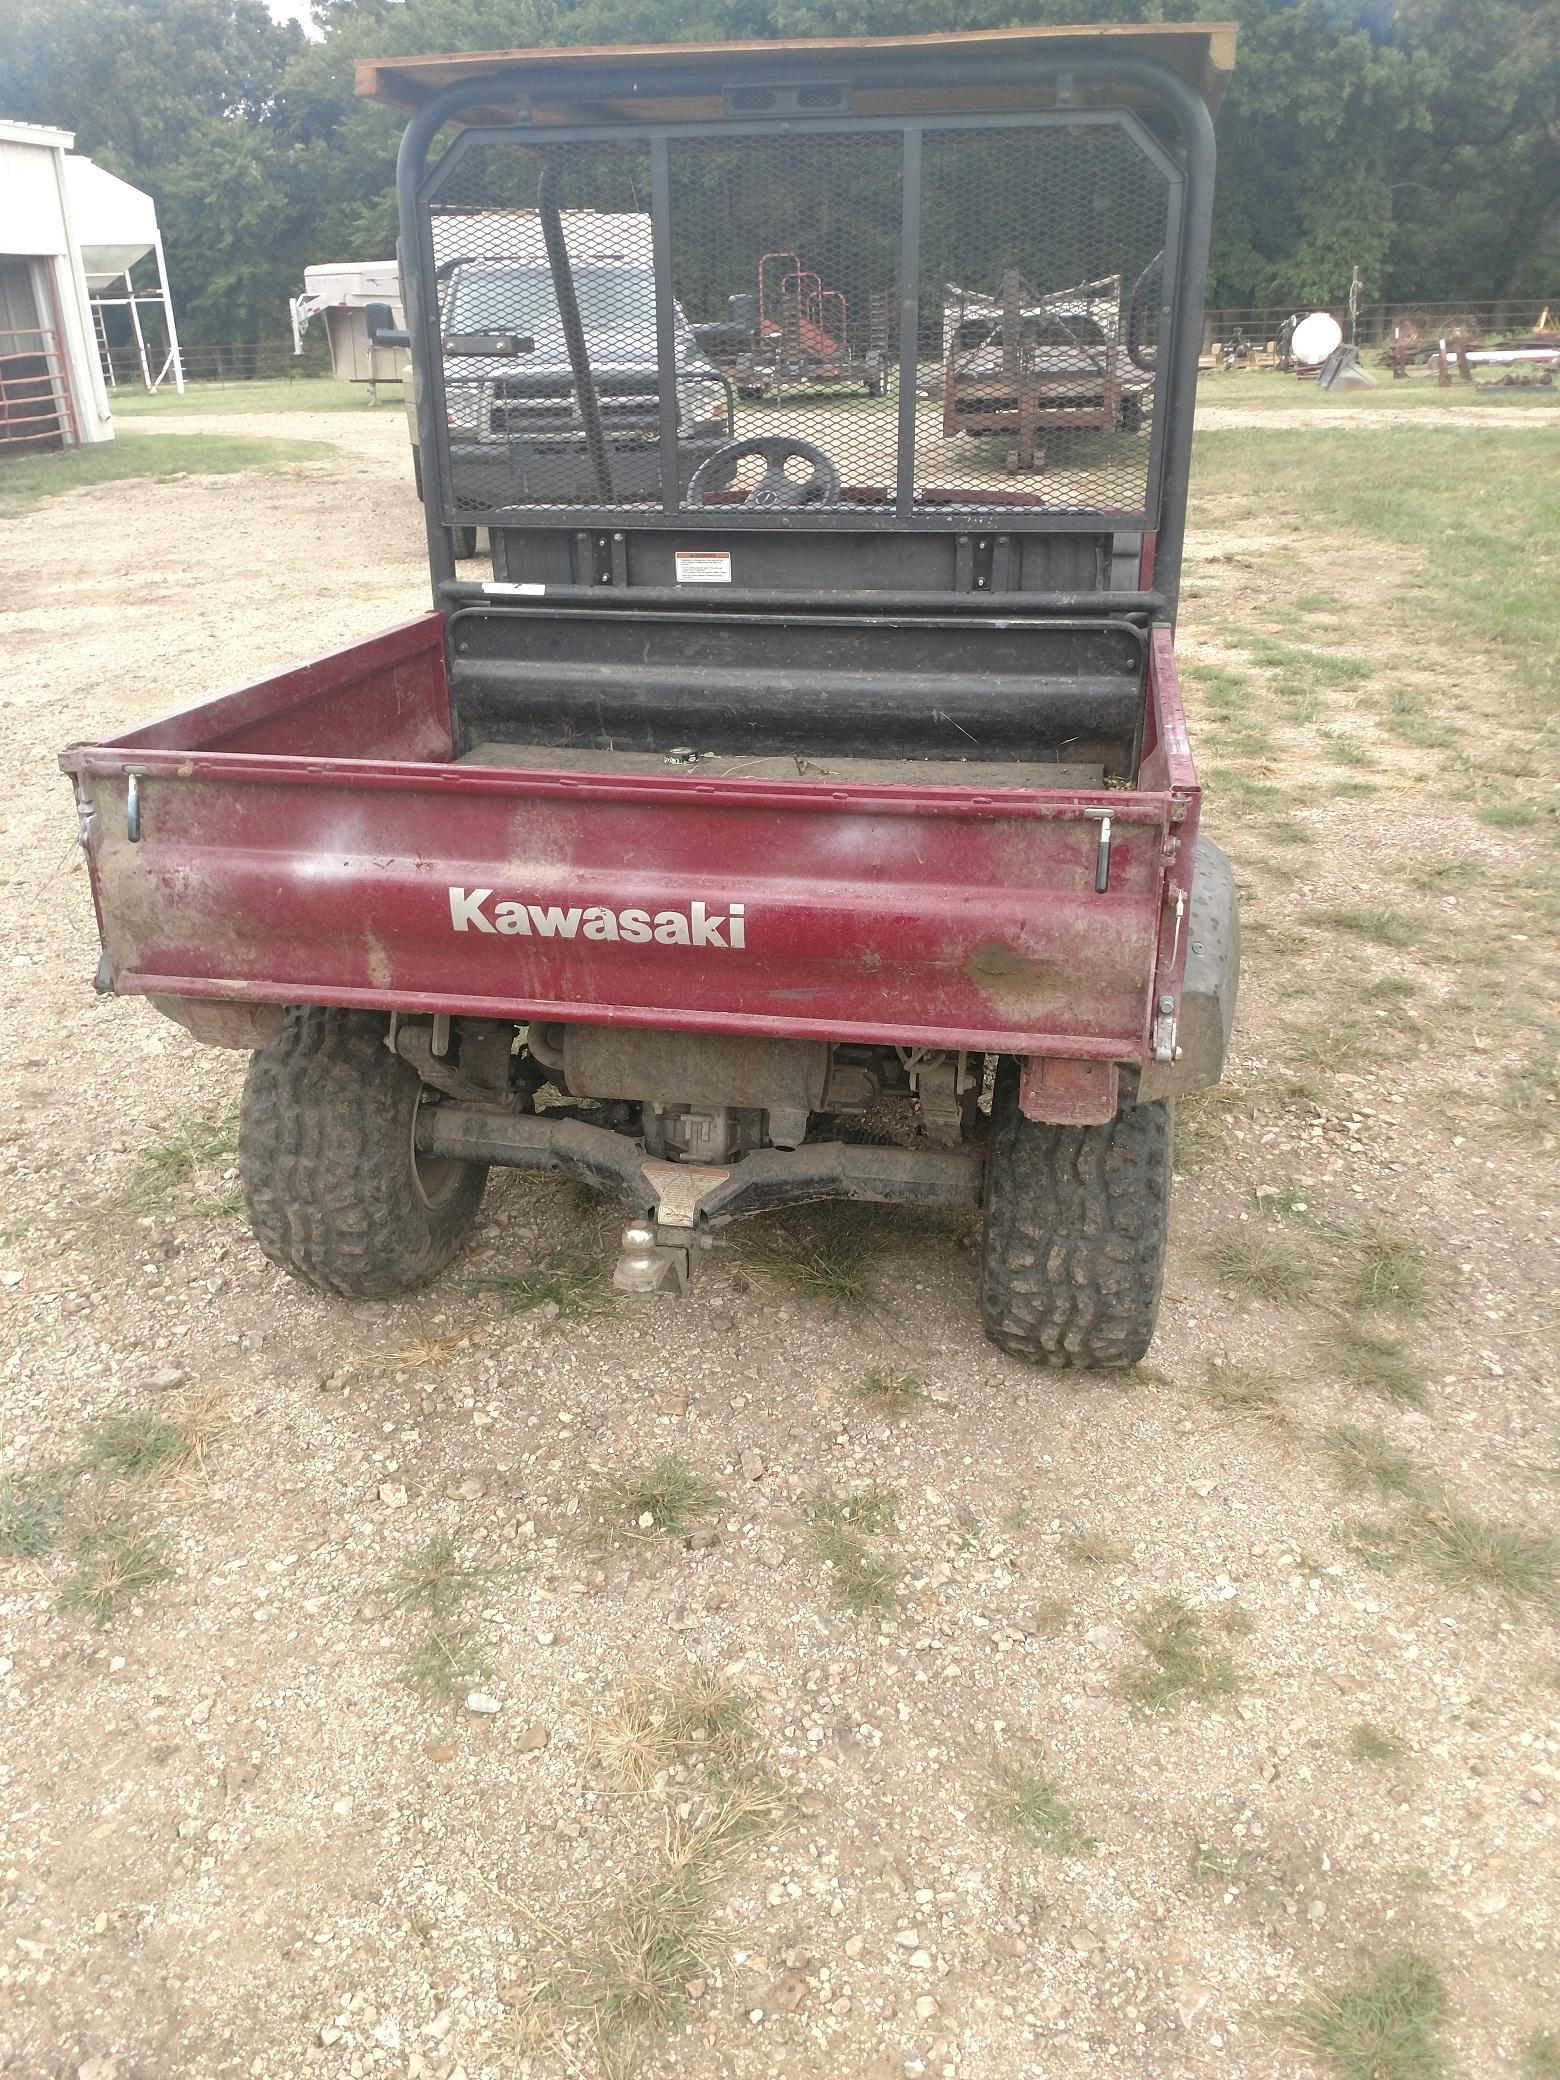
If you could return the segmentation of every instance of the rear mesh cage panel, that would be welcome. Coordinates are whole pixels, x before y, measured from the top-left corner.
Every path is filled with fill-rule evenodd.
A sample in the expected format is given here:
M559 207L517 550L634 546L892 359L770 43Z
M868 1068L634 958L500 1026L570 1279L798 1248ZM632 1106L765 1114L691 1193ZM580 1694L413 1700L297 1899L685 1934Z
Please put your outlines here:
M1181 185L1168 158L1129 117L1094 112L967 123L808 124L625 140L472 132L455 143L427 180L424 255L440 285L438 399L448 436L443 511L451 524L522 522L544 512L685 516L702 510L711 526L787 523L871 524L875 514L957 529L969 514L1000 513L1016 528L1050 515L1100 515L1112 525L1152 524L1158 344L1167 246L1173 249ZM765 441L766 451L734 461L718 454L730 442ZM560 245L573 294L557 292Z

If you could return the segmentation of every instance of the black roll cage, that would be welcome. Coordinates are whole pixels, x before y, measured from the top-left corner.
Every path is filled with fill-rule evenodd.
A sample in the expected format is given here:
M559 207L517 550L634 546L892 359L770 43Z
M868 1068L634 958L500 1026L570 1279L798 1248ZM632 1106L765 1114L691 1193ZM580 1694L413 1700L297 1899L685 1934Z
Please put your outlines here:
M398 253L413 368L430 569L435 605L445 606L473 590L456 582L438 292L428 204L467 154L495 143L555 144L642 141L650 150L652 246L661 363L675 361L675 316L671 270L669 144L687 138L887 132L903 139L900 269L898 477L893 516L841 507L807 513L808 533L967 534L977 525L1014 536L1107 531L1126 516L1013 507L979 516L955 506L915 508L914 489L922 137L927 131L1119 123L1164 174L1170 190L1162 270L1156 399L1144 509L1131 524L1154 535L1153 591L1130 595L1137 609L1173 621L1179 589L1212 209L1215 151L1211 114L1201 96L1168 67L1142 58L915 58L884 54L856 61L851 88L1051 87L1057 106L1023 113L943 113L666 121L565 124L529 121L526 66L502 66L437 91L411 115L397 157ZM637 531L672 529L694 541L700 529L731 530L731 510L678 510L675 387L661 385L662 507L541 507L491 515L490 526L610 531L617 540ZM1115 88L1151 96L1172 119L1176 138L1169 148L1131 107L1081 100L1081 90ZM513 123L468 127L431 166L429 153L443 127L464 110L496 102L518 108ZM718 60L657 77L658 93L707 94L723 89ZM1045 610L1049 593L966 594L970 607ZM642 89L632 69L592 78L592 99L631 99ZM789 85L804 68L795 52L777 49L771 63L743 74ZM580 388L588 432L594 395L587 367ZM831 594L831 604L870 604L874 594Z

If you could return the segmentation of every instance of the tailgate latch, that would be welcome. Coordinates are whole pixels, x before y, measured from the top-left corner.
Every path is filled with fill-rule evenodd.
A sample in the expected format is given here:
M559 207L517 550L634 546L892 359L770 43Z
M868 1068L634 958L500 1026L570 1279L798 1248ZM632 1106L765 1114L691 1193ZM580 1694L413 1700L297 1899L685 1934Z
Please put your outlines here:
M1158 998L1152 1036L1153 1046L1153 1058L1156 1063L1169 1064L1175 1061L1178 1051L1176 1042L1177 1024L1175 997L1165 993Z
M1083 812L1086 818L1099 821L1099 829L1095 861L1094 890L1098 893L1108 892L1111 863L1113 812L1107 809L1091 808Z

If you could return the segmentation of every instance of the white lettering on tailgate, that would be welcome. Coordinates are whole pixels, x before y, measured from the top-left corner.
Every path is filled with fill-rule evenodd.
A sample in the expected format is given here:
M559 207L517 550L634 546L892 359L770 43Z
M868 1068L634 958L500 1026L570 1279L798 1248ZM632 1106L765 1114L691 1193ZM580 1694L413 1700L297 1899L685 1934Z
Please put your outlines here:
M482 934L712 949L745 951L746 902L727 903L714 908L697 899L686 909L613 908L600 905L580 907L545 906L507 897L496 900L493 888L448 887L452 930Z

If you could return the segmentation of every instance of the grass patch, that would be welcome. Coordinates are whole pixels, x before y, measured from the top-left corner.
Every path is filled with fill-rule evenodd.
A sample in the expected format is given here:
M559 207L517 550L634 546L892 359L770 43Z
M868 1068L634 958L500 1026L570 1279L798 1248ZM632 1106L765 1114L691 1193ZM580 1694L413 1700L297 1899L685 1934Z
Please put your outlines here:
M1455 894L1470 888L1479 880L1482 871L1479 861L1467 855L1451 855L1436 859L1426 858L1417 860L1404 870L1402 878L1411 887L1421 892L1433 894Z
M1446 2017L1446 2000L1439 1976L1433 1965L1417 1953L1405 1952L1390 1956L1340 1986L1315 1990L1289 2020L1293 2033L1312 2054L1327 2061L1338 2080L1437 2080L1449 2070L1447 2056L1436 2036Z
M898 1498L894 1490L873 1486L845 1494L828 1486L815 1491L805 1506L812 1557L829 1570L833 1603L837 1608L855 1615L892 1609L897 1597L900 1568L873 1541L891 1534L895 1527Z
M39 1558L51 1551L58 1539L69 1493L69 1474L56 1468L7 1478L0 1482L0 1559L23 1561Z
M853 1390L854 1396L874 1413L892 1419L906 1415L925 1400L924 1382L913 1372L876 1369L867 1373Z
M1290 1413L1281 1399L1281 1383L1273 1376L1222 1356L1209 1361L1205 1383L1200 1390L1201 1397L1227 1421L1287 1422Z
M1392 1445L1380 1430L1335 1423L1322 1431L1322 1445L1345 1486L1353 1490L1372 1489L1383 1495L1413 1498L1423 1493L1422 1475L1415 1461Z
M1485 804L1478 811L1478 820L1486 826L1504 830L1529 828L1536 820L1537 811L1531 804L1515 802Z
M520 1313L549 1308L555 1320L579 1319L594 1311L604 1298L609 1278L609 1265L600 1248L588 1242L569 1242L550 1250L537 1264L515 1272L489 1275L463 1281L467 1291L497 1294L506 1313Z
M208 1390L198 1390L167 1401L164 1412L137 1411L103 1417L86 1424L83 1435L83 1462L86 1469L111 1478L138 1479L188 1470L204 1472L208 1453L229 1427L225 1400Z
M1347 1743L1347 1751L1354 1759L1375 1764L1397 1763L1406 1759L1410 1751L1402 1739L1373 1722L1360 1720L1351 1728Z
M1388 1572L1400 1565L1407 1554L1403 1539L1391 1525L1355 1520L1343 1524L1339 1532L1339 1541L1346 1553L1372 1572Z
M798 1210L753 1247L758 1262L801 1296L840 1305L862 1300L867 1295L874 1226L873 1210L845 1202L833 1201Z
M1241 1095L1233 1085L1222 1083L1179 1100L1175 1109L1173 1155L1174 1168L1178 1173L1190 1175L1204 1168L1222 1154L1227 1146L1230 1119L1241 1100Z
M454 1618L441 1618L428 1624L417 1636L403 1658L401 1674L405 1686L424 1701L436 1705L456 1705L487 1678L487 1666L475 1627Z
M1481 1520L1446 1506L1421 1511L1415 1521L1413 1542L1417 1556L1433 1578L1458 1589L1493 1594L1514 1605L1529 1601L1551 1608L1560 1589L1560 1540L1547 1534L1533 1533Z
M1423 1407L1428 1398L1425 1380L1401 1336L1366 1321L1354 1320L1346 1322L1337 1332L1332 1345L1333 1366L1351 1384L1408 1406Z
M1405 948L1415 943L1418 933L1412 921L1393 909L1381 906L1330 907L1317 913L1316 923L1364 939L1371 944L1394 948Z
M1130 1557L1129 1548L1101 1532L1072 1535L1064 1541L1062 1548L1063 1556L1072 1564L1095 1569L1112 1569L1126 1564Z
M1311 1266L1296 1254L1290 1242L1264 1226L1247 1222L1230 1225L1206 1253L1206 1261L1222 1285L1246 1298L1276 1303L1295 1302L1305 1297L1314 1282Z
M1430 1281L1425 1254L1417 1244L1388 1228L1372 1227L1361 1238L1358 1259L1349 1283L1349 1298L1356 1308L1401 1316L1422 1313L1428 1300Z
M1239 1674L1227 1656L1206 1642L1201 1619L1175 1598L1161 1598L1140 1613L1132 1628L1147 1657L1147 1666L1125 1672L1122 1681L1123 1694L1134 1707L1147 1712L1165 1712L1188 1702L1209 1702L1234 1693L1240 1686Z
M1523 2049L1522 2080L1560 2080L1560 2034L1545 2030L1529 2038Z
M636 1679L625 1683L587 1728L587 1745L619 1779L642 1791L678 1763L695 1759L725 1778L734 1774L749 1752L754 1738L751 1698L735 1684L702 1669L690 1677L673 1680Z
M134 1601L169 1575L163 1542L122 1518L103 1519L80 1533L73 1542L74 1572L63 1582L58 1599L62 1609L87 1615L99 1626L105 1625L123 1606Z
M1407 553L1392 561L1420 583L1413 594L1413 614L1462 653L1478 652L1544 698L1560 688L1560 645L1556 645L1553 572L1543 558L1531 555L1531 543L1560 534L1560 440L1551 426L1503 427L1477 425L1480 406L1524 402L1523 393L1394 385L1392 405L1405 416L1434 403L1470 414L1468 425L1407 440L1398 426L1357 426L1349 436L1349 468L1340 468L1332 443L1309 430L1284 430L1284 410L1318 403L1315 393L1292 383L1290 396L1274 396L1273 428L1198 431L1194 459L1193 497L1244 498L1256 510L1270 503L1272 483L1282 480L1312 526L1336 540L1390 544ZM1380 407L1380 393L1359 393L1363 402ZM1243 407L1263 392L1242 388ZM1553 402L1553 392L1533 392L1533 399ZM1351 406L1328 405L1342 416Z
M485 1679L487 1671L477 1631L461 1615L466 1599L481 1586L484 1577L461 1562L452 1537L442 1534L403 1560L389 1577L383 1596L384 1611L413 1615L421 1626L402 1660L402 1678L407 1688L430 1703L456 1704Z
M721 1506L724 1497L677 1453L667 1453L645 1469L631 1469L599 1479L587 1491L583 1505L588 1541L604 1547L658 1535L685 1537L700 1529Z
M68 450L0 460L0 514L9 517L28 511L54 495L132 479L164 479L192 474L230 474L250 470L274 470L335 455L334 446L313 441L263 439L225 435L156 433L76 447Z
M675 2028L686 2011L689 1983L709 1977L731 1946L719 1923L721 1892L740 1853L785 1826L791 1809L786 1794L772 1785L757 1783L734 1788L701 1822L673 1822L650 1875L630 1883L604 1907L593 1926L575 1939L544 1928L558 1946L554 1967L514 2013L506 2033L517 2050L536 2051L550 2045L564 2049L569 2071L579 2071L579 2053L593 2054L609 2077L631 2073L649 2036Z
M188 383L183 396L170 386L151 393L123 386L112 395L114 419L190 414L203 416L258 413L273 414L286 411L358 413L371 416L376 410L403 413L401 385L384 381L378 407L368 404L365 385L343 383L330 376L296 375L290 378L262 378Z
M1025 1844L1066 1856L1084 1856L1091 1852L1096 1842L1080 1819L1077 1807L1064 1796L1055 1781L1015 1756L999 1754L992 1759L986 1791L987 1810L994 1821Z
M142 1149L124 1195L127 1205L145 1211L168 1207L187 1193L194 1193L193 1211L204 1214L237 1214L242 1208L242 1193L227 1176L236 1161L238 1142L238 1113L230 1106L213 1118L193 1114L174 1121L159 1140Z
M1243 1893L1250 1893L1269 1905L1276 1903L1280 1890L1271 1864L1262 1850L1251 1848L1228 1854L1218 1850L1210 1843L1198 1841L1188 1859L1188 1872L1194 1882L1218 1889L1228 1901Z
M415 1554L402 1561L388 1580L383 1604L388 1611L412 1611L435 1616L448 1615L481 1580L458 1559L453 1538L446 1534L437 1536Z

